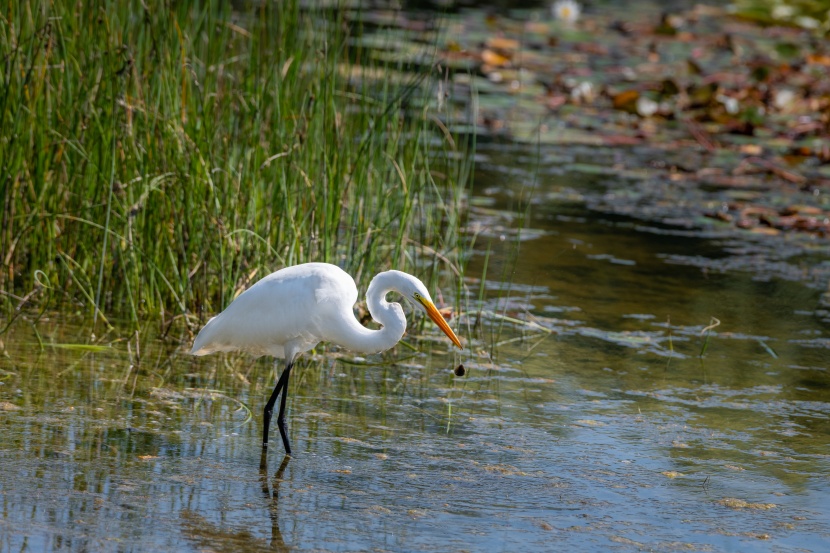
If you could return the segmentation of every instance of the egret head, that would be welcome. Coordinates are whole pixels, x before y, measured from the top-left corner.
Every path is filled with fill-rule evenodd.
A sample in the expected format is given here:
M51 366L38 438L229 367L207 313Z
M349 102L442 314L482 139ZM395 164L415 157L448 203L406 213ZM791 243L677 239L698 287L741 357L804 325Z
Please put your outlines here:
M405 273L399 273L402 277L399 290L402 294L418 308L427 314L433 321L447 336L459 349L464 349L459 339L435 306L428 291L422 282L418 279Z

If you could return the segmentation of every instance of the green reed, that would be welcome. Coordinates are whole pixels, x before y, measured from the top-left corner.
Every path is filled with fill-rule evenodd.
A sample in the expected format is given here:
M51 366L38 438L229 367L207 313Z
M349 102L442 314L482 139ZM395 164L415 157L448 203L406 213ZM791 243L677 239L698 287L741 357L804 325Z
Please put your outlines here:
M297 1L265 2L244 12L232 11L229 2L45 1L9 2L0 12L0 185L3 201L0 219L0 289L6 314L23 304L48 302L51 308L86 313L95 318L122 317L168 321L216 313L243 287L281 266L314 260L340 264L364 286L373 272L392 266L406 270L435 259L425 279L440 273L451 274L447 290L458 288L460 207L467 172L451 135L437 128L429 97L434 76L429 68L405 73L366 54L355 39L360 30L343 7L303 9Z

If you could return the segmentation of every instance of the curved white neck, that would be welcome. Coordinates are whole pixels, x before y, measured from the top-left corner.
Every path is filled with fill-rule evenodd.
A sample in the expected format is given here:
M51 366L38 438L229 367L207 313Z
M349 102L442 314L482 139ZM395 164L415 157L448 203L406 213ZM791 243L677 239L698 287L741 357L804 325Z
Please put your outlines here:
M390 271L381 273L375 276L368 287L366 296L367 306L372 318L383 327L378 330L372 330L364 327L353 317L349 317L349 324L344 328L340 329L338 336L331 340L349 350L365 353L378 353L391 348L399 342L406 329L406 320L401 304L386 302L386 294L396 290L391 281L395 273Z

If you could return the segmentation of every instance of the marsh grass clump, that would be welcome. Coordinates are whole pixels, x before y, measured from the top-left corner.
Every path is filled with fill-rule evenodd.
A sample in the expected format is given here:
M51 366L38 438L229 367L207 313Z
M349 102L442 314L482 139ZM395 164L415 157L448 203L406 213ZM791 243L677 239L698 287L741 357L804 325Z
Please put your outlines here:
M462 172L456 168L458 155L434 158L436 134L429 129L428 108L409 109L415 96L428 94L429 69L420 74L387 71L386 62L368 62L353 34L361 32L340 7L303 9L298 1L268 2L235 12L228 2L153 4L139 1L93 3L58 1L9 3L0 15L0 190L0 288L6 313L28 302L95 315L166 320L194 314L218 312L240 289L281 266L313 260L340 264L361 283L383 267L407 268L426 250L440 253L439 263L454 264Z

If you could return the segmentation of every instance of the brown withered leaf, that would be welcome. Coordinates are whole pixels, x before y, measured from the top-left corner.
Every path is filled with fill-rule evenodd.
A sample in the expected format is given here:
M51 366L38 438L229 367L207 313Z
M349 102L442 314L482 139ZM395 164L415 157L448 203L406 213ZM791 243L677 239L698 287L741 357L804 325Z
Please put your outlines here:
M636 112L636 103L640 96L639 91L631 89L612 95L611 97L613 105L615 109L633 112Z
M486 49L481 52L481 60L486 65L494 67L504 67L509 66L511 62L510 58L493 50Z

